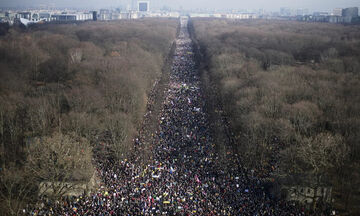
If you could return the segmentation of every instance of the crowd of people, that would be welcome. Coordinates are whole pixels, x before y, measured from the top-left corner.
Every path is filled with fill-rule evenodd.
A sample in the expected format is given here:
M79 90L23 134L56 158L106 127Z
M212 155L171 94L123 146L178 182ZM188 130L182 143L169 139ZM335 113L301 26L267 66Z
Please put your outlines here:
M228 155L228 163L220 165L214 147L206 115L204 111L204 103L200 87L200 80L195 64L192 43L187 30L187 19L182 19L180 32L176 42L177 47L175 51L169 85L166 91L166 98L163 104L163 109L158 117L159 125L158 131L152 137L155 146L152 150L152 160L146 165L139 163L139 154L135 153L133 158L127 160L117 161L112 156L96 155L97 171L104 185L96 192L88 196L68 198L54 202L44 202L26 213L33 215L97 215L101 216L110 215L288 215L304 215L303 211L292 203L274 200L265 192L262 182L256 176L248 175L241 166L236 155ZM140 151L143 144L141 137L135 140L136 150Z

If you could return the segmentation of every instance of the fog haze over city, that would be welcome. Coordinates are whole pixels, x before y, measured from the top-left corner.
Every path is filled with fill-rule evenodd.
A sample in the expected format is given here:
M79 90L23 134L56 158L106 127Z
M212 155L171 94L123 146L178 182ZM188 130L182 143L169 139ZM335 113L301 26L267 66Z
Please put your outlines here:
M312 10L329 10L337 7L341 8L353 6L360 6L359 0L317 0L319 1L307 0L300 1L294 0L275 0L271 1L265 0L252 0L254 1L234 0L213 1L203 0L184 0L180 1L174 0L152 0L151 3L152 7L161 8L165 6L174 9L184 9L186 10L201 9L263 9L273 11L277 11L280 7L305 8ZM0 7L37 7L42 6L65 7L88 8L94 8L115 7L131 5L131 0L101 0L103 1L95 0L56 0L58 1L50 0L0 0Z

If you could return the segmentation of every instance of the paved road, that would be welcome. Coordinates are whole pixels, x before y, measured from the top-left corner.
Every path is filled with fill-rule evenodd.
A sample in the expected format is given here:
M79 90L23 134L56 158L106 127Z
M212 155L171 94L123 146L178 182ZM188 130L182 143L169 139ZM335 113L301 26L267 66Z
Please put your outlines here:
M148 165L139 165L137 156L134 160L126 160L116 163L110 158L98 156L97 160L99 173L105 185L98 193L86 197L76 198L53 204L46 204L41 208L35 210L38 214L89 215L303 215L300 211L291 204L272 200L264 191L261 181L255 178L248 178L245 174L235 156L228 155L228 165L219 165L217 154L215 153L208 122L204 109L204 102L200 87L200 80L195 64L191 41L187 29L187 19L182 19L180 34L176 41L177 46L174 57L169 86L166 90L166 97L163 103L163 109L158 117L159 128L152 138L155 147L152 151L153 156ZM143 144L141 139L135 143L140 152Z

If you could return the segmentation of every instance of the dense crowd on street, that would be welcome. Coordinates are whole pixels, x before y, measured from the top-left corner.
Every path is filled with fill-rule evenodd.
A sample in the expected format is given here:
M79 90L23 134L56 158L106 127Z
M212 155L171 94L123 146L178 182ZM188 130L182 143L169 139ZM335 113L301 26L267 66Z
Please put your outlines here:
M195 64L192 43L187 30L187 19L181 19L181 30L176 42L177 47L175 51L169 85L166 91L166 97L163 103L163 109L158 117L159 125L158 131L153 135L152 159L148 164L138 163L140 155L135 153L134 157L120 162L112 157L100 154L95 156L98 174L102 181L102 187L95 193L81 197L69 197L54 203L49 201L40 202L35 209L27 210L26 213L32 215L166 215L304 215L304 211L293 203L273 199L264 189L263 182L254 175L248 175L238 160L238 156L228 153L228 163L219 165L204 108L205 105L200 87L200 78ZM137 151L141 151L142 143L141 137L135 140Z

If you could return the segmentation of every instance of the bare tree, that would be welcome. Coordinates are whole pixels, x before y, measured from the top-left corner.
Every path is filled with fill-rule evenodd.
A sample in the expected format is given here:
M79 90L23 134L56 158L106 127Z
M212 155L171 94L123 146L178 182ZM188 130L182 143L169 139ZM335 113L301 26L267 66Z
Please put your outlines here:
M128 120L125 115L120 113L120 114L111 115L109 112L106 116L107 116L107 121L106 127L107 129L110 133L110 137L112 146L111 146L117 158L121 158L126 152L127 149L125 145L126 144L125 142L129 136L127 129L130 128L130 127Z
M34 182L29 172L25 169L18 169L13 166L8 169L3 167L0 177L0 200L2 204L0 205L0 209L6 213L4 214L17 215L22 215L22 210L25 205L31 201L31 195L34 191Z
M325 173L329 171L338 167L342 166L345 161L348 154L349 154L349 150L346 144L343 139L340 135L332 135L328 133L321 133L316 136L311 138L304 138L304 142L299 147L297 151L300 162L306 165L299 168L302 169L303 173L310 172L314 178L314 198L313 207L315 210L317 203L317 192Z
M57 133L50 137L38 138L28 146L28 151L27 166L38 181L45 182L42 186L45 187L42 191L44 193L51 191L55 199L56 198L60 197L71 190L83 181L86 181L90 179L93 171L91 160L92 156L92 150L88 141L83 138L78 138L74 135L65 135Z

